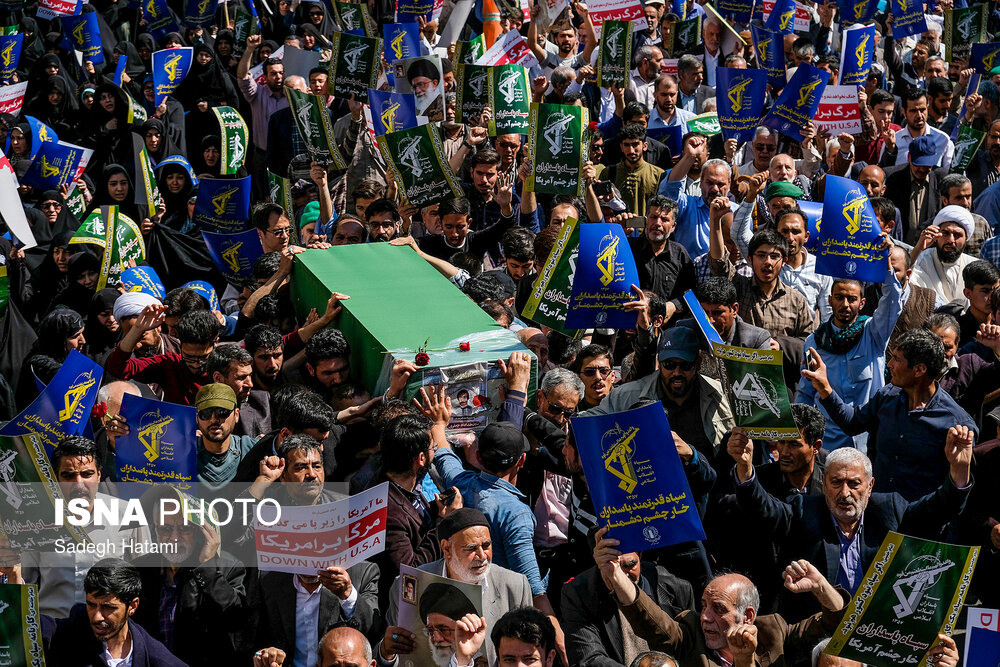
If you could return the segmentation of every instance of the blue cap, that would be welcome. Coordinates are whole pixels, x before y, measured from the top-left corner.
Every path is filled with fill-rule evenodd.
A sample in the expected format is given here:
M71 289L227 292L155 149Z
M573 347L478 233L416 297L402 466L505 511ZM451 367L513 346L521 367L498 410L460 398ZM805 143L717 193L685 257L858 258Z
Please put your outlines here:
M697 332L692 328L676 326L662 332L659 339L657 358L661 361L668 359L675 358L690 362L695 360L698 355L700 341Z
M912 165L926 167L933 167L937 166L939 158L937 145L934 139L931 135L925 135L913 139L909 145L909 160Z

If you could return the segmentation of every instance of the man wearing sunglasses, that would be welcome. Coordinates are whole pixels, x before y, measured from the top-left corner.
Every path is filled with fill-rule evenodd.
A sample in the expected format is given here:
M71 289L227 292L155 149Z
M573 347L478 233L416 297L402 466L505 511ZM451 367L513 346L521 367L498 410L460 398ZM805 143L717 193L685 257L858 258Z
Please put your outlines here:
M282 207L276 204L267 203L259 205L252 212L251 219L258 232L265 253L279 251L289 246L291 230L291 224L288 216Z
M609 394L613 385L613 367L610 350L603 345L594 344L583 347L572 367L578 374L584 385L584 394L581 398L579 409L584 410L595 407L601 403Z
M204 386L198 391L195 401L199 434L197 445L197 481L215 489L223 487L235 477L241 460L253 447L255 439L248 436L234 436L233 431L239 418L236 395L230 386L220 383L211 383Z

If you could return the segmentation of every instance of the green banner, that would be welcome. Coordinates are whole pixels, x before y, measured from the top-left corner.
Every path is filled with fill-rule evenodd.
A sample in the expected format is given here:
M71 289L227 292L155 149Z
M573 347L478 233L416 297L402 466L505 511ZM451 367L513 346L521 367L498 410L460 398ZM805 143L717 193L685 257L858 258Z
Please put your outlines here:
M568 311L579 248L579 222L573 218L567 218L563 225L550 253L534 282L530 295L521 312L522 316L573 337L575 331L566 329L565 324Z
M927 656L928 651L938 644L937 633L952 635L970 584L980 548L960 546L919 539L890 532L882 543L825 651L828 654L878 667L892 667L909 664L930 667L934 664Z
M117 285L122 271L129 267L129 262L133 260L140 265L145 259L145 251L144 242L139 228L135 221L120 213L117 206L102 206L86 218L70 241L71 245L82 243L97 245L104 249L97 290Z
M682 54L695 49L701 44L702 22L702 16L696 15L691 18L673 24L670 53L672 57L677 58Z
M480 35L467 42L460 41L456 42L455 61L456 64L474 64L486 51L484 35Z
M231 107L213 107L213 111L219 123L221 140L220 175L235 175L244 163L249 143L249 134L247 126L242 117L237 110Z
M332 165L337 170L346 169L348 165L337 146L332 122L324 100L319 96L295 90L286 86L284 90L299 132L306 144L311 160L325 166Z
M587 127L589 118L587 109L577 106L540 103L532 103L530 110L529 152L532 163L532 173L525 181L524 187L527 192L582 195L584 188L583 180L580 176L584 165L588 159L588 142L584 142L584 131Z
M489 78L490 66L459 64L455 65L454 71L457 94L456 103L456 122L465 123L482 112L483 108L490 104L490 93Z
M623 21L612 20L603 22L597 68L598 74L598 85L606 88L616 84L624 88L628 85L632 63L632 30L630 21Z
M945 46L945 60L949 62L959 58L967 58L971 55L971 44L986 42L987 10L989 6L985 3L971 5L961 9L950 9L944 11L944 21L943 38Z
M743 428L750 437L771 440L796 440L801 436L792 415L783 373L783 356L781 350L761 350L724 345L712 342L713 355L721 362L720 369L736 424Z
M156 215L157 207L161 199L157 181L142 137L133 133L134 169L136 176L135 201L139 208L140 213L146 217L151 218Z
M86 210L87 203L82 193L74 183L73 187L65 201L71 212L77 219L82 218Z
M248 37L259 32L257 20L248 12L238 5L235 5L233 30L234 34L234 55L238 58L242 56L245 50L246 41Z
M402 190L402 194L411 206L421 207L448 199L464 197L464 193L445 156L439 134L435 125L428 124L376 137L382 155Z
M4 659L3 665L30 665L34 667L45 667L45 662L40 621L40 604L37 585L0 584L0 647L3 647L0 654Z
M333 3L339 23L343 32L347 32L356 33L356 31L363 30L366 37L375 37L376 35L373 21L370 15L366 4L360 4L352 2L343 2L337 1Z
M529 90L527 69L519 65L507 64L488 68L489 80L489 105L492 110L489 131L491 136L508 133L529 134L529 123L531 99Z
M368 88L377 88L380 68L380 60L383 49L383 40L379 38L372 38L337 32L332 35L332 46L333 56L330 60L329 69L329 83L331 95L348 99L353 95L356 102L368 103Z
M951 167L951 172L956 173L964 173L973 158L980 147L986 135L986 133L965 125L960 125L958 134L955 141L954 146L955 150Z
M290 179L282 177L268 170L267 172L269 189L269 201L283 207L288 212L293 211L293 203L291 195L291 186Z
M120 89L122 96L127 104L126 120L128 125L135 125L145 123L148 119L148 115L143 106L137 102L124 90Z
M721 127L717 112L709 112L698 115L692 118L687 121L688 131L701 133L707 136L712 136L721 133Z

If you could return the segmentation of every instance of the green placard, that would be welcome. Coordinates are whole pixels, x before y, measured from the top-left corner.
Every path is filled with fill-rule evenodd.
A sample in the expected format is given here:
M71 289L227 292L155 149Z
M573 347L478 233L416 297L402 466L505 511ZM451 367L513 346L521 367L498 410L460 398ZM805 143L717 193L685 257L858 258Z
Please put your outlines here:
M579 222L573 218L568 218L564 223L545 263L539 272L534 283L529 297L522 310L522 316L571 336L575 334L575 330L567 330L565 326L579 249Z
M138 206L140 213L146 217L151 218L156 215L157 207L161 200L157 182L150 159L146 150L143 138L133 133L134 162L136 177L135 202Z
M249 132L246 124L237 110L231 107L213 107L213 111L219 123L221 140L220 175L235 175L243 165L246 157L249 139Z
M872 561L857 591L825 650L828 654L878 667L909 665L932 667L934 663L926 657L929 650L938 644L937 633L952 634L970 584L980 547L967 547L929 541L890 532Z
M369 13L367 5L350 2L341 2L337 1L333 3L341 27L344 32L354 32L360 30L364 31L364 35L368 37L375 37L374 27L374 23Z
M713 354L721 361L720 371L736 423L745 430L750 437L771 440L799 439L800 435L793 418L783 375L783 358L781 350L763 350L724 345L712 342Z
M84 243L98 245L104 249L97 287L98 290L117 285L122 271L128 267L131 260L140 265L145 259L145 251L144 242L138 225L130 218L120 213L117 206L103 206L94 211L86 218L70 241L71 244Z
M241 57L245 50L246 41L248 37L259 32L257 21L253 16L241 7L237 5L234 11L234 21L233 25L234 39L234 54L237 58Z
M573 193L577 196L582 196L584 185L580 175L588 157L588 143L584 138L584 131L587 127L589 118L587 110L579 106L539 103L532 103L530 113L529 152L532 163L532 173L524 182L525 191L540 193L565 194Z
M519 65L508 64L488 68L489 82L489 104L492 110L492 114L489 126L490 136L509 133L528 134L531 99L529 92L527 69Z
M439 133L434 125L429 124L376 137L378 146L402 191L404 197L411 206L421 207L447 199L463 197L464 193L444 154Z
M78 219L82 218L86 210L86 201L82 193L76 185L74 184L72 189L66 199L66 202L72 214Z
M464 123L481 113L484 107L490 103L489 94L489 66L485 66L466 64L456 64L454 70L457 94L456 103L456 122Z
M467 42L460 41L456 42L455 64L474 64L486 51L484 35L480 35Z
M981 43L986 41L985 33L987 22L987 3L982 3L959 9L945 10L943 35L945 46L945 60L949 62L957 58L968 58L971 53L971 45L975 43Z
M671 45L670 52L673 57L678 57L682 54L695 49L701 44L702 24L702 17L698 14L686 20L680 21L674 24L671 35Z
M279 205L287 211L293 211L293 206L290 179L282 177L267 170L269 189L269 201Z
M337 146L332 122L324 100L319 96L295 90L285 86L284 88L295 122L300 134L306 143L311 160L325 166L331 165L337 170L346 169L348 165Z
M688 131L701 133L707 136L711 136L721 133L721 128L717 112L709 112L693 117L687 121Z
M5 665L30 665L34 667L45 667L45 662L40 621L40 604L37 587L32 584L21 585L13 584L0 584L0 644Z
M373 38L338 32L332 35L332 46L333 56L330 60L329 69L329 83L331 95L348 99L352 94L357 102L368 103L368 89L377 87L383 39Z
M631 22L611 20L603 22L598 62L598 86L603 87L608 87L612 85L627 86L630 79L630 75L632 55L632 45Z
M955 141L954 147L955 147L953 159L951 166L951 172L956 173L964 173L973 158L984 140L986 133L975 129L970 126L960 125L958 134Z

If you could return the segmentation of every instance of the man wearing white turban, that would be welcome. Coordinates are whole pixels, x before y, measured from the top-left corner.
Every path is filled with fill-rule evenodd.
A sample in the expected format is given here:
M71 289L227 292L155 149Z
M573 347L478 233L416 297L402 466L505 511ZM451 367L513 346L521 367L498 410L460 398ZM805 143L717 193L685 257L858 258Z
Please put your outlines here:
M968 304L964 292L963 269L977 258L964 253L967 244L975 229L975 223L970 211L962 206L948 205L940 210L930 225L924 229L914 247L912 255L917 255L910 280L913 284L935 290L946 303L956 303L963 308Z
M153 305L162 305L159 299L145 292L128 292L121 295L115 302L113 312L116 319L120 324L122 337L130 331L136 319L146 306ZM135 357L146 357L162 353L179 352L179 344L169 336L162 335L158 327L145 332L133 352Z

